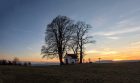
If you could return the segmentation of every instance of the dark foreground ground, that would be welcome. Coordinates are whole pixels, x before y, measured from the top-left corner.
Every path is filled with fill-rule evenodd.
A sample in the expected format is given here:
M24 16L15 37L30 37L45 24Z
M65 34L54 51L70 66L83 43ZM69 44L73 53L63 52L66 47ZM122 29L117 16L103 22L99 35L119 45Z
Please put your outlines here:
M138 63L116 63L98 64L81 64L73 65L57 66L39 67L29 67L11 66L0 66L0 83L140 83L140 63L136 62Z

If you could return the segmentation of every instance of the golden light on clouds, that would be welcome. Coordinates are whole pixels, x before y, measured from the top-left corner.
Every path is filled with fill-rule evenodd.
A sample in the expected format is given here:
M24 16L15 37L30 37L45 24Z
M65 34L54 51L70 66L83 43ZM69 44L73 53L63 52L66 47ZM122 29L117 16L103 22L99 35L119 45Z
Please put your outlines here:
M111 54L117 54L119 52L115 51L108 51L110 50L104 51L106 50L101 51L95 50L90 50L92 51L88 51L85 53L90 54L91 53L104 55Z
M113 59L113 61L122 61L124 59L120 59L116 58L117 59Z
M91 58L93 61L97 61L99 57L100 58L103 60L111 60L115 61L124 60L140 60L140 50L137 48L134 49L133 47L132 49L129 47L125 48L124 48L116 50L111 50L110 48L106 48L101 50L94 50L86 51L86 54L85 59Z

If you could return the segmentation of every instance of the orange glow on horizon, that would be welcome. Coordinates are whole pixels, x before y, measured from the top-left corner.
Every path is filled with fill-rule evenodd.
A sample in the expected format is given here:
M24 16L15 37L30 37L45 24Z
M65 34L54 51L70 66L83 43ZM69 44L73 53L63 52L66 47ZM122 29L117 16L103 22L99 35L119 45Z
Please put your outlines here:
M92 62L98 61L98 58L101 58L101 60L111 60L115 61L126 60L140 60L140 53L139 49L127 49L122 51L122 49L118 50L104 49L106 50L96 50L90 51L90 50L85 52L85 54L86 54L84 58L86 62L87 61L89 60L89 57ZM13 60L14 57L18 57L20 61L24 61L39 62L59 62L59 59L58 58L50 59L44 58L43 60L42 55L39 54L41 53L29 53L29 54L25 56L23 55L19 57L15 55L5 54L0 54L0 59Z
M121 61L125 59L123 59L113 59L113 61Z

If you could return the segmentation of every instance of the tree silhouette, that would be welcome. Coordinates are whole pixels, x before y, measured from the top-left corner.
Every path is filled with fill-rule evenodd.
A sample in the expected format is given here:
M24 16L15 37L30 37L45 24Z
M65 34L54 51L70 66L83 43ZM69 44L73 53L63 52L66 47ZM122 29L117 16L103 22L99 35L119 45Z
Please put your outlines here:
M80 54L80 63L82 63L82 61L84 53L84 45L88 43L95 43L95 41L90 39L92 38L92 36L88 36L87 34L90 28L92 28L90 25L80 21L76 23L75 26L76 32L75 37L73 37L75 41L74 43L76 47L75 49L77 52L79 48Z
M68 42L70 41L71 37L74 32L73 29L74 31L73 27L74 29L73 25L73 21L69 18L65 16L57 16L57 17L53 19L53 21L49 24L47 26L45 39L46 45L42 46L41 54L42 52L43 56L44 57L52 58L59 57L60 65L64 64L63 63L63 60L62 60L64 52L66 51L66 47L68 46Z
M84 45L88 43L92 43L96 41L89 40L93 37L87 35L88 32L91 27L90 25L83 22L79 21L78 22L74 24L74 22L69 18L65 16L57 16L57 17L53 19L53 21L49 24L47 26L45 38L45 43L46 43L43 47L42 45L41 53L43 54L43 58L46 57L50 58L54 58L59 57L60 65L64 64L63 63L63 56L67 49L72 49L72 50L76 55L80 54L80 63L82 63L82 61L84 53Z

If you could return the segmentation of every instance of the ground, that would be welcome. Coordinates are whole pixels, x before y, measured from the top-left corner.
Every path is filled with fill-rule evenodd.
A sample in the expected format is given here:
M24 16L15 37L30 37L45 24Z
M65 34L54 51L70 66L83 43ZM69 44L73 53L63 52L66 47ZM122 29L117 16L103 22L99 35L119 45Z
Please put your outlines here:
M71 65L57 66L39 67L34 67L8 66L0 66L0 83L140 83L140 63L138 62L136 63L133 62L129 63L101 63L99 64L95 63L83 64Z

